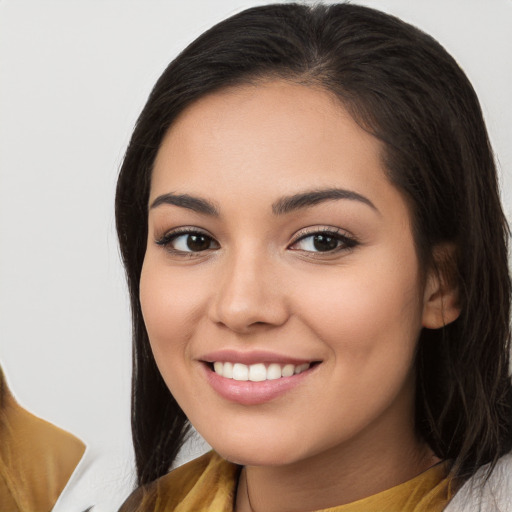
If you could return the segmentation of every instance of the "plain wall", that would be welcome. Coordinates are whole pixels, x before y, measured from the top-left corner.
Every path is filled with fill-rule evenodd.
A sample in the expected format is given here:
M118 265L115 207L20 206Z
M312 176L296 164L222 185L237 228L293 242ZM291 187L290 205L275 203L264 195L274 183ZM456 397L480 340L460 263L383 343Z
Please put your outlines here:
M0 0L0 360L13 392L24 407L81 437L87 443L126 453L128 467L131 450L129 427L130 329L128 302L115 234L113 207L116 175L135 120L155 80L179 50L214 23L246 7L267 2L232 0L174 1L144 0ZM509 88L512 81L512 0L384 0L359 2L391 12L431 33L452 53L469 76L480 98L500 167L505 208L510 218L512 199L512 102Z

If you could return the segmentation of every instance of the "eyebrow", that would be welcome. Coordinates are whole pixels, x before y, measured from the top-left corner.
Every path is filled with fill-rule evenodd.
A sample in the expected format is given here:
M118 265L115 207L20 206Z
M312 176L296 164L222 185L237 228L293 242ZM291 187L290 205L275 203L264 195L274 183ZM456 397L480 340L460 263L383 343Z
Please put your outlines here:
M344 189L334 188L308 191L303 192L281 198L272 204L272 210L275 215L284 215L290 212L310 207L326 201L345 199L349 200L358 201L370 207L378 213L380 213L374 204L366 197L356 192ZM184 208L189 209L198 213L218 217L220 212L213 202L206 199L186 194L178 194L168 193L159 196L151 203L150 209L156 208L164 204L173 205Z
M308 191L281 198L271 206L274 214L279 215L283 215L296 210L307 208L326 201L344 199L358 201L370 207L378 213L380 213L374 204L366 197L356 192L344 189L334 188Z
M173 205L192 210L198 213L219 217L219 212L216 206L211 201L186 194L177 194L167 193L169 194L164 194L157 197L150 206L150 210L164 204Z

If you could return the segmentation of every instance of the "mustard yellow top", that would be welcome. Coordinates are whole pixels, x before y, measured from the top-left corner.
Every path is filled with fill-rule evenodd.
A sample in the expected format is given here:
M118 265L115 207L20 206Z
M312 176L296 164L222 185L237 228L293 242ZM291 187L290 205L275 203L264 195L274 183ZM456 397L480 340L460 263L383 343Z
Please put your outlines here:
M52 508L84 452L85 446L79 439L30 413L17 404L7 387L0 367L0 512L49 512Z
M159 479L150 485L135 491L121 508L119 512L233 512L236 488L241 467L224 460L216 453L210 452L186 464ZM404 483L374 495L352 503L317 511L315 512L438 512L444 509L454 494L446 462L435 466L418 476Z

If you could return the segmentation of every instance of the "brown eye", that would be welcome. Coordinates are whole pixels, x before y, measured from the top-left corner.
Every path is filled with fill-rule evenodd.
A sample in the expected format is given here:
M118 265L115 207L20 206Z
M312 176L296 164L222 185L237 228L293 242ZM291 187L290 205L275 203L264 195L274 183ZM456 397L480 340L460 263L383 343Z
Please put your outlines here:
M185 235L186 243L187 248L191 251L196 252L203 251L209 249L211 245L212 239L206 235L198 234L188 234L190 235Z
M314 253L322 253L335 252L339 250L348 249L357 245L357 241L341 233L327 232L317 232L302 237L291 246L291 249Z
M339 240L331 236L319 234L313 237L313 245L316 250L320 252L330 251L338 248Z
M177 253L196 253L219 248L219 244L211 237L203 233L197 232L182 232L180 233L172 233L165 235L162 239L157 241L157 244L163 246L169 251Z

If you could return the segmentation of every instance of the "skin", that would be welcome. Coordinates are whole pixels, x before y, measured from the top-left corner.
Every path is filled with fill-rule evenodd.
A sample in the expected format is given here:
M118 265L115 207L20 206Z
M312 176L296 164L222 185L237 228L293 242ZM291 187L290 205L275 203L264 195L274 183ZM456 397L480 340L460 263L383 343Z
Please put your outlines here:
M141 277L141 304L154 356L166 383L195 428L223 457L245 466L239 484L236 511L248 510L247 481L254 510L299 512L335 506L369 496L416 476L437 461L414 431L414 354L421 327L438 327L457 317L455 302L434 275L420 269L411 230L411 215L402 194L389 182L381 159L382 143L361 129L334 97L322 89L280 81L227 89L200 99L182 113L166 135L156 158L151 185L147 250ZM240 352L263 350L320 363L291 390L263 404L244 405L222 398L205 379L204 353L227 348ZM278 214L271 208L284 197L314 190L335 188L351 191L362 197L330 199ZM162 245L162 237L187 226L199 229L213 240L204 251L189 252L185 234ZM198 205L154 204L156 199L170 193L207 199L218 213L196 211ZM335 250L318 252L311 235L325 230L344 236Z

